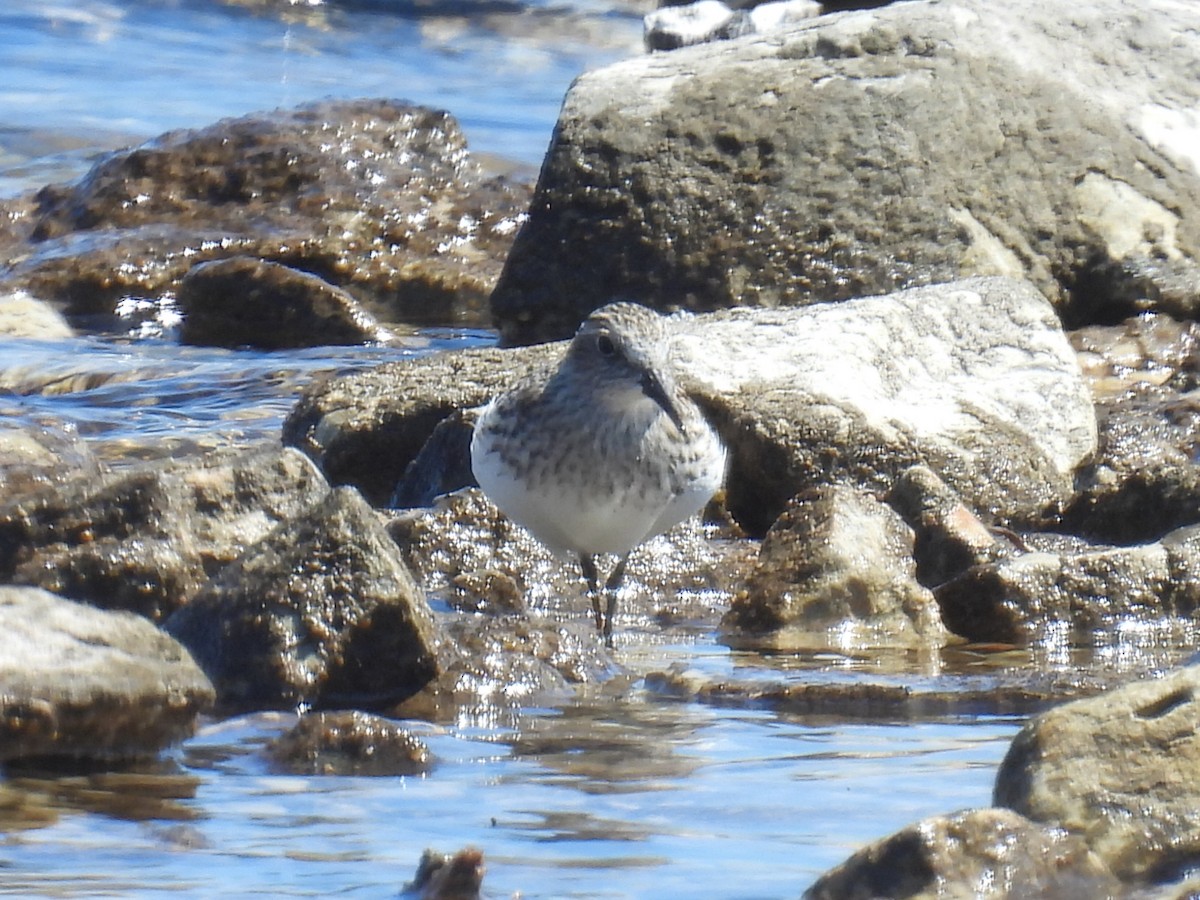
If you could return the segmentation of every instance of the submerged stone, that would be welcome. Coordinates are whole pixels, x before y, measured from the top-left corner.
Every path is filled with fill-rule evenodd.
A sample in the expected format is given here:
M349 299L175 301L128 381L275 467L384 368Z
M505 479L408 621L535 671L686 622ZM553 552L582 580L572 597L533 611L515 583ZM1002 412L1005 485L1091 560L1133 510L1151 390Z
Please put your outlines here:
M432 768L431 754L425 743L397 722L359 711L309 712L292 728L271 742L267 750L274 764L289 772L314 775L381 776L401 776L425 773Z

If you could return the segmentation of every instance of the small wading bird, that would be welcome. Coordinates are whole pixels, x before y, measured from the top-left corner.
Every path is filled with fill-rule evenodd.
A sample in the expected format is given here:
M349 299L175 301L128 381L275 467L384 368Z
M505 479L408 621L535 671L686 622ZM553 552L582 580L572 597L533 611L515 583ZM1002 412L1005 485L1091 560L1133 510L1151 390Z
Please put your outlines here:
M630 550L698 512L720 487L725 472L725 449L696 404L679 389L672 372L665 319L643 306L622 302L601 307L582 323L559 366L547 375L531 376L493 399L483 410L475 426L471 446L472 468L481 488L499 509L555 552L577 554L588 588L598 629L610 640L617 598ZM619 557L601 592L595 556L609 553ZM601 593L607 600L602 613Z

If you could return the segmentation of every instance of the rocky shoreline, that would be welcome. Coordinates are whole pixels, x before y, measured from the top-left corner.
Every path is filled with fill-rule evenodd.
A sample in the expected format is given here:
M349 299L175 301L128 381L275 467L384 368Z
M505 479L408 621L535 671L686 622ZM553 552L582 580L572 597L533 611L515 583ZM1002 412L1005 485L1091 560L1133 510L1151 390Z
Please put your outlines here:
M1190 663L1131 683L1099 666L1065 679L1031 669L1010 680L806 685L716 681L680 667L633 671L591 631L571 571L497 513L473 485L466 453L475 409L526 369L554 364L574 323L616 294L669 310L679 374L730 448L730 467L720 503L642 549L623 600L622 646L697 631L744 650L923 655L952 670L954 655L1114 645L1138 635L1168 660L1191 655L1200 589L1200 167L1178 126L1200 100L1198 14L1176 4L1096 0L1065 26L1042 5L952 0L780 21L756 34L638 58L583 76L570 91L536 188L484 174L449 115L383 100L322 104L224 122L111 154L80 181L0 203L0 334L68 341L89 316L177 316L180 342L262 349L390 340L396 323L495 324L510 347L446 352L316 381L303 391L275 442L115 469L89 457L85 442L7 428L0 440L0 736L0 760L145 758L188 736L199 714L315 709L270 752L289 771L424 772L429 753L396 719L452 720L461 708L521 709L592 686L634 682L657 697L821 715L912 719L987 711L1032 715L998 773L993 808L946 813L867 846L807 889L810 898L964 896L1188 896L1200 835L1191 758L1200 752L1199 670ZM478 889L482 858L464 850L469 881Z

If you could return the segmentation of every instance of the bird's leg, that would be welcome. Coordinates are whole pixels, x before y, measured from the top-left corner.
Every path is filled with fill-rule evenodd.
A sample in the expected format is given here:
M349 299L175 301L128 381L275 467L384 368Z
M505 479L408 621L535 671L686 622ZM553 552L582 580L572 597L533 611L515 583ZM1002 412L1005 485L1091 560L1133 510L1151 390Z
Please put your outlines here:
M603 628L603 635L611 642L612 630L617 604L617 593L623 583L628 554L621 557L606 580L604 591L606 598L606 611Z
M588 593L592 604L597 630L603 630L603 620L600 605L600 593L597 569L594 556L580 553L579 558L580 566L588 588Z

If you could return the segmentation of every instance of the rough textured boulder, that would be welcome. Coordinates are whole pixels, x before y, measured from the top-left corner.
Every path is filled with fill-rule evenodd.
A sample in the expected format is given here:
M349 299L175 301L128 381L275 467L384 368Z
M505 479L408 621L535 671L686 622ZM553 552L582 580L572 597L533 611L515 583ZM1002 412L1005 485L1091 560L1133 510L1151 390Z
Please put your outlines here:
M926 820L912 825L855 853L841 865L821 876L804 894L804 900L931 900L949 897L1007 900L1011 898L1053 897L1095 900L1117 896L1121 885L1081 839L1062 830L1038 825L1008 810L980 809Z
M752 532L763 533L797 492L822 483L848 482L885 492L900 472L916 463L927 463L979 513L1002 518L1035 517L1070 494L1072 470L1095 448L1095 423L1091 400L1070 347L1049 304L1028 284L1001 278L984 278L847 302L799 309L729 311L675 320L675 357L683 381L703 404L731 451L726 500L736 520ZM460 407L480 404L530 366L548 366L564 349L560 345L512 351L476 350L408 362L328 381L305 393L285 424L284 439L311 454L333 481L361 485L373 501L382 504L437 425Z
M581 76L567 95L530 209L492 298L493 311L509 344L564 337L588 312L620 294L665 307L798 304L873 294L975 274L1026 276L1078 321L1149 302L1185 315L1195 312L1200 291L1200 173L1191 116L1200 99L1192 61L1200 55L1200 7L1168 0L1094 0L1064 18L1057 6L1036 1L955 0L951 3L898 3L874 10L825 16L777 32L635 58Z
M763 541L757 565L748 580L745 592L735 597L724 623L735 646L762 646L779 649L941 646L951 638L942 623L934 595L916 580L913 556L913 532L893 510L872 496L849 487L827 486L801 494L774 523Z
M107 608L134 610L155 620L168 616L216 572L276 526L328 492L328 485L308 459L294 450L273 447L241 453L223 451L200 460L175 460L45 487L0 504L0 580L32 584Z
M406 699L439 674L443 663L440 633L425 599L379 519L355 490L344 488L333 491L299 515L283 523L215 577L167 621L165 628L187 646L216 686L220 704L231 709L295 708L299 706L377 708Z
M108 155L77 183L44 187L13 237L12 264L0 277L0 291L23 288L37 298L61 303L69 314L111 314L121 297L153 298L175 290L192 264L239 255L256 257L310 272L350 292L383 319L447 322L465 317L485 322L485 304L528 198L527 189L484 176L471 158L456 122L446 113L388 100L333 101L221 122L201 130L170 132L144 145Z
M212 705L214 688L182 646L139 615L103 611L65 599L36 588L0 586L0 763L20 758L57 756L99 759L153 755L166 746L191 735L196 715Z
M1171 874L1173 867L1192 864L1200 853L1200 804L1196 775L1200 762L1200 668L1192 664L1162 678L1131 684L1100 696L1066 704L1036 717L1016 736L998 772L993 801L1035 820L1079 833L1116 874L1126 878Z
M794 493L823 482L855 483L884 493L908 466L925 462L980 514L1005 520L1035 517L1070 494L1073 470L1095 447L1095 424L1091 401L1072 352L1048 303L1026 283L1000 278L982 278L798 310L730 310L699 318L681 328L677 343L681 367L693 378L696 391L729 447L732 460L727 481L728 507L737 520L752 531L765 531Z

